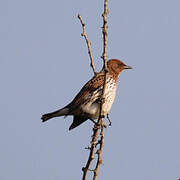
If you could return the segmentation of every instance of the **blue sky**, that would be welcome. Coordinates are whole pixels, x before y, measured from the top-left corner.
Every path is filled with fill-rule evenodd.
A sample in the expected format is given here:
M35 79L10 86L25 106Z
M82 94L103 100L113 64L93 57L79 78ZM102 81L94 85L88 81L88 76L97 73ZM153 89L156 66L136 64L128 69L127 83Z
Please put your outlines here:
M1 115L0 138L1 145L0 152L0 180L18 179L35 180L81 179L82 175L81 169L86 163L88 151L83 149L89 145L92 132L92 122L87 122L69 133L68 128L72 121L72 117L65 118L60 117L46 123L42 124L40 118L43 113L50 112L62 107L71 101L85 83L92 77L93 73L89 66L89 59L85 42L81 35L82 29L76 14L80 13L86 23L87 34L92 43L93 54L97 70L101 68L102 62L101 58L102 52L102 35L101 31L102 23L103 1L71 0L52 1L42 0L1 0L0 5L0 50L0 80L1 84L0 103ZM180 104L180 55L179 51L180 43L180 21L179 0L154 0L148 1L140 0L134 1L130 0L109 2L108 35L108 58L119 58L134 69L127 71L120 76L116 99L109 115L113 121L112 127L105 129L105 145L103 155L103 164L100 171L99 179L120 179L127 180L131 179L142 180L175 180L180 178L180 142L180 116L179 112Z

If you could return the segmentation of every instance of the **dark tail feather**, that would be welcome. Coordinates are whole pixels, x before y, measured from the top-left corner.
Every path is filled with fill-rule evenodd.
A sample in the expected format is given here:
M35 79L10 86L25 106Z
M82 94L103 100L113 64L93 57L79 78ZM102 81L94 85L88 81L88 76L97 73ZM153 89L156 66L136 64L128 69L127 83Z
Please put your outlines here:
M64 116L68 115L69 112L69 108L63 108L61 109L51 113L49 113L42 115L41 120L42 118L42 122L44 122L52 118L60 116Z
M88 119L80 116L74 116L73 122L69 128L69 130L71 130L75 128L87 120Z
M53 115L52 117L52 113L49 113L42 115L41 120L42 118L42 122L44 122L54 117Z

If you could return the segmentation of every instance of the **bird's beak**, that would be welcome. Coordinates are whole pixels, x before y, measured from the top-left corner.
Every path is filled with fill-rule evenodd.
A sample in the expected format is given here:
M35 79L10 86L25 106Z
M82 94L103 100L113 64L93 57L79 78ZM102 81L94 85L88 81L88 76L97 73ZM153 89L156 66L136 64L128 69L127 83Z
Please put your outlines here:
M126 69L134 69L130 66L127 66L127 65L123 68Z

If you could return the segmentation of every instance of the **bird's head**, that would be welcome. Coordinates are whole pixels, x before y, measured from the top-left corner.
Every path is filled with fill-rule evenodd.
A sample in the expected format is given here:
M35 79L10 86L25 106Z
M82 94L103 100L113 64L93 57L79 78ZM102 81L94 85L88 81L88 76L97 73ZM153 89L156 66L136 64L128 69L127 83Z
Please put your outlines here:
M120 76L119 75L123 70L128 69L132 69L132 67L130 66L128 66L121 61L117 59L110 59L107 63L108 68L111 74L112 73L116 75L116 76Z

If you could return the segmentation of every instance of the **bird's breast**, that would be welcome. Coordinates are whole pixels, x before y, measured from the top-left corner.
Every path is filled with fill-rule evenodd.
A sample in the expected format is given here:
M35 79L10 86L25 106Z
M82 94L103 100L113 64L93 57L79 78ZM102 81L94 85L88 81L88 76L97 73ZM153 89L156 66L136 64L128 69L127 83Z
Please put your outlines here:
M99 117L100 104L97 100L101 97L102 93L103 86L100 87L94 91L89 99L86 103L81 106L83 112L88 114L89 116L89 118L96 119ZM110 110L114 101L116 93L117 85L116 81L112 78L107 78L106 85L105 93L104 98L103 110L103 114L106 115Z
M116 81L112 78L108 78L107 81L105 92L104 98L105 96L105 101L103 107L104 112L102 113L105 115L109 112L111 108L115 98L116 93L117 85Z

